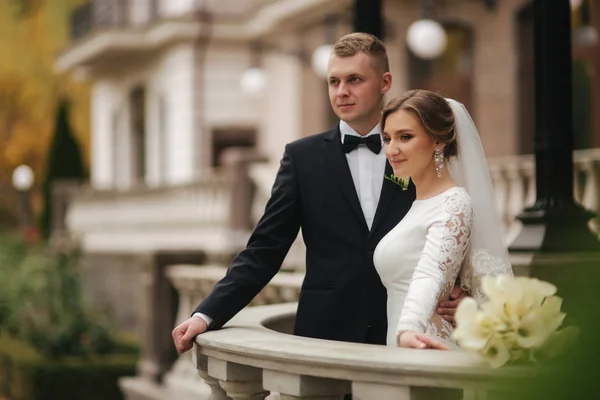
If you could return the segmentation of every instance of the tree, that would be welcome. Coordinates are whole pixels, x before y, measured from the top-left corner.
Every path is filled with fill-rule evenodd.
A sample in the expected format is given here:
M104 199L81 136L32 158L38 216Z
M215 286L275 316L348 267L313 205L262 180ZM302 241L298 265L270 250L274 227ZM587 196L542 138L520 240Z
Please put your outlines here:
M45 170L46 160L55 122L55 109L60 98L69 98L71 106L69 114L71 125L84 156L84 162L87 167L90 141L90 82L75 81L70 74L57 74L54 67L57 54L70 43L70 16L73 10L85 0L0 0L0 223L2 219L2 209L14 214L14 192L11 185L11 176L14 169L21 164L27 164L34 170L36 181L32 190L32 212L40 218L43 211L39 200L43 177L47 174Z
M65 99L61 99L58 106L55 125L52 140L47 157L46 175L42 186L44 202L44 207L42 217L41 225L42 232L45 238L49 238L52 227L52 189L57 180L63 179L80 182L84 179L86 174L81 152L79 145L76 140L71 128L69 121L69 102Z
M22 18L30 15L38 11L38 10L42 4L43 0L12 0L14 5L16 8L16 12L18 16Z

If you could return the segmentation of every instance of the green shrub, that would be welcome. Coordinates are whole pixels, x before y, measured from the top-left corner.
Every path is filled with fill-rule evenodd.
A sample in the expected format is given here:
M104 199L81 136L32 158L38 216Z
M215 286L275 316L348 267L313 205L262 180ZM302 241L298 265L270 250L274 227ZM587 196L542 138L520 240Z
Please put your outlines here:
M18 238L0 234L0 399L4 396L12 400L80 400L109 400L122 398L118 384L119 377L135 375L139 349L136 340L112 335L110 320L107 315L86 305L81 294L79 273L76 267L78 254L52 254L44 246L28 247Z
M69 357L58 360L50 360L45 358L26 342L5 336L0 338L0 394L14 400L53 400L57 399L66 400L115 400L123 398L118 385L118 379L124 376L133 376L136 372L137 355L122 355L98 356L85 359L78 357Z
M81 293L79 274L76 267L77 254L50 254L44 246L28 249L13 239L7 239L4 245L0 245L0 331L17 336L25 340L46 357L54 359L69 356L90 356L114 353L117 349L115 340L110 331L110 320L107 315L84 304Z

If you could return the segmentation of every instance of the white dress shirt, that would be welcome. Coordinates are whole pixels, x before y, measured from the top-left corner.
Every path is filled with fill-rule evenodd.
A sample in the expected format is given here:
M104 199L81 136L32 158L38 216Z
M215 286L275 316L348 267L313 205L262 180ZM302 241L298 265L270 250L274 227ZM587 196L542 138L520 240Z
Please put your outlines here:
M386 162L385 152L383 146L379 154L375 154L365 145L359 145L357 149L346 154L346 157L352 177L367 225L370 231L372 225L382 189ZM361 137L358 133L345 122L341 120L340 124L341 140L343 144L346 135L351 135ZM377 135L381 135L380 127L378 123L366 136Z
M365 145L359 145L358 148L346 154L346 157L352 177L366 222L370 231L380 197L384 178L386 161L385 152L383 146L379 154L375 154ZM359 134L344 121L340 121L341 142L343 143L346 135L362 136ZM201 318L210 326L213 320L212 318L202 313L194 313L193 316ZM381 135L381 130L378 123L366 136L375 135Z

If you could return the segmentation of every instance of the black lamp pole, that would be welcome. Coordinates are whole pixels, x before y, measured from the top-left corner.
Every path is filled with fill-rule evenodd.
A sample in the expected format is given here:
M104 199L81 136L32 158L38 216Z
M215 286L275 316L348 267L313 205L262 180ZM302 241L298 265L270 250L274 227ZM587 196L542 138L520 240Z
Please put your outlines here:
M383 36L384 32L383 27L382 0L355 0L354 4L353 21L353 28L354 32L360 32L369 33L383 40Z
M523 224L523 229L509 249L514 252L564 252L600 250L600 242L588 227L588 221L594 215L573 201L573 151L571 30L570 21L571 12L569 0L534 0L534 63L535 105L535 130L534 137L537 198L535 204L517 217Z

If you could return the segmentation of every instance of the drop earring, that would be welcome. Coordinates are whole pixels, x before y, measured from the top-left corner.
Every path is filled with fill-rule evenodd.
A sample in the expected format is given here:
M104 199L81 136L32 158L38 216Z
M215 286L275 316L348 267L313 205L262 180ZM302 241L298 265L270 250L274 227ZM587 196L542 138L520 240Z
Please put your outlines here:
M442 151L439 145L435 148L434 154L434 158L436 173L438 178L441 178L442 174L442 171L444 167L444 161Z

